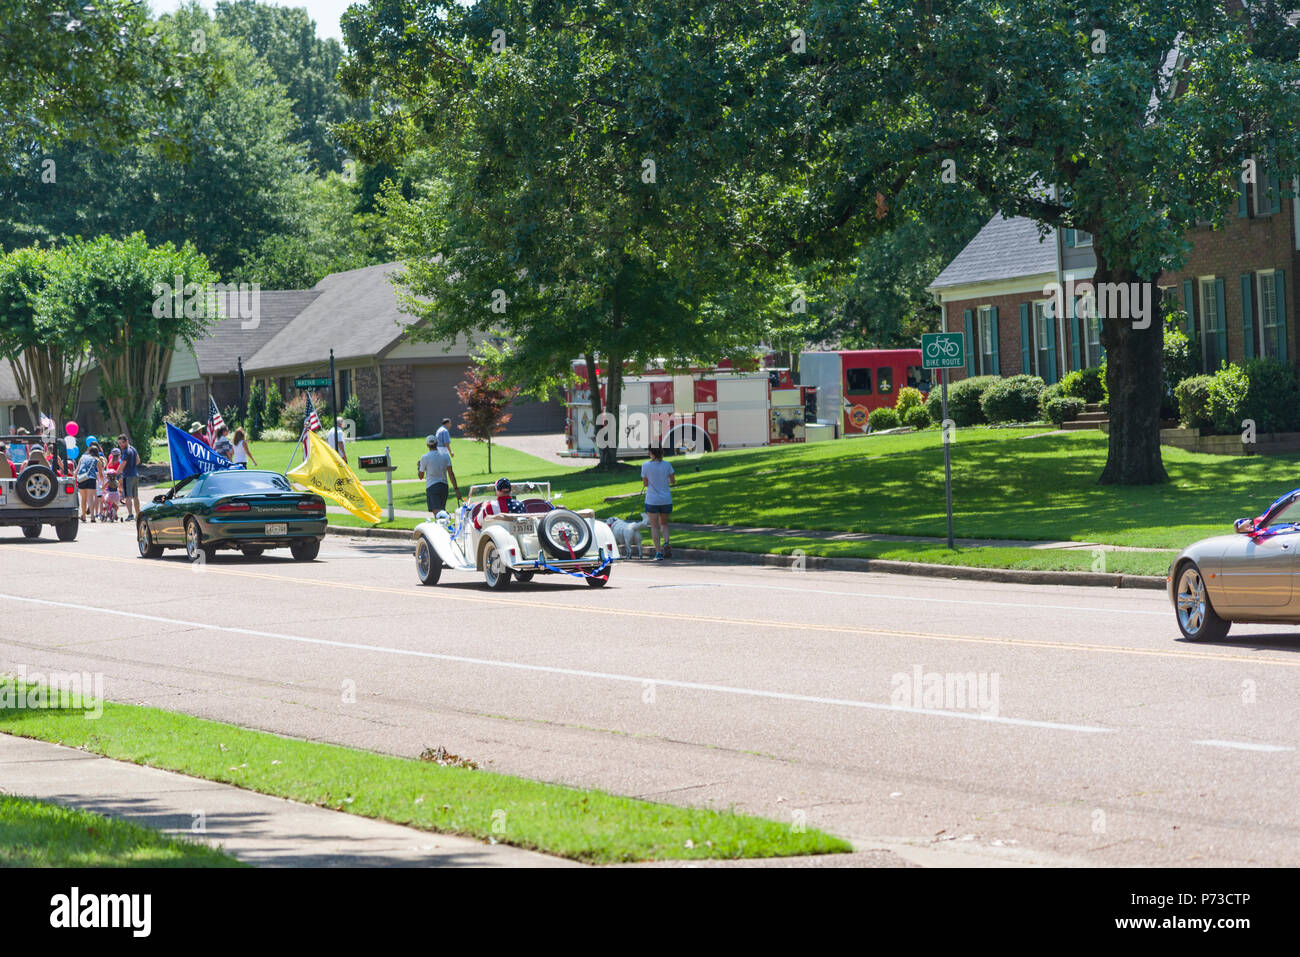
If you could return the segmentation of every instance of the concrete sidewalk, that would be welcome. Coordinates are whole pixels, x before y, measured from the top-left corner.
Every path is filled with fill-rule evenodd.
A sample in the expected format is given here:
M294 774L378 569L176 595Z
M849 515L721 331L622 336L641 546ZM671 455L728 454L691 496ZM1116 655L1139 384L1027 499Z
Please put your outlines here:
M535 867L582 866L574 862L501 844L491 846L470 838L434 833L273 797L227 785L101 757L88 752L0 733L0 792L58 803L141 824L175 835L204 841L247 863L262 866L295 867ZM194 830L199 819L203 829L197 834Z

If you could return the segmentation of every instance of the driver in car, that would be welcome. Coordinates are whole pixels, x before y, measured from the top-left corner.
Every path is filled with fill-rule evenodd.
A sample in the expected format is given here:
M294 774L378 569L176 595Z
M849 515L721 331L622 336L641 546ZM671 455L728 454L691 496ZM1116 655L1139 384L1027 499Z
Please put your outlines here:
M509 480L503 477L498 479L494 486L498 496L494 501L486 503L474 518L475 528L481 529L481 519L489 516L521 513L525 511L523 504L512 496L512 486Z

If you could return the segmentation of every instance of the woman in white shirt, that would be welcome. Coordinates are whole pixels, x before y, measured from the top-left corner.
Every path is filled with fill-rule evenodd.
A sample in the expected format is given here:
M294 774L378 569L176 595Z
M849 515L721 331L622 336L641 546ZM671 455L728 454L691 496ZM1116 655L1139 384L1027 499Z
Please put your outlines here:
M247 466L250 461L254 467L259 466L249 449L243 428L237 428L234 433L232 441L233 451L231 461L236 464Z

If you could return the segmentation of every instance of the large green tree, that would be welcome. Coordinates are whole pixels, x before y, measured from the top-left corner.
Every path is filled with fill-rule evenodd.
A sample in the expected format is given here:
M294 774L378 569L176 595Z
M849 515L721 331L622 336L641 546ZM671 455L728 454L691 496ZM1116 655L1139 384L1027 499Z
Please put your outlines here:
M42 412L57 419L62 413L86 364L87 354L85 339L77 329L52 321L38 310L37 303L54 270L60 253L39 246L14 250L0 256L0 355L9 363L32 423L39 423Z
M53 260L49 280L36 298L41 321L87 343L99 375L99 389L114 428L131 436L138 446L150 436L154 402L166 381L176 341L192 344L217 317L218 304L207 290L218 278L205 259L190 243L178 248L170 243L152 247L141 232L120 240L107 237L72 242Z
M789 306L789 286L780 259L761 247L755 225L744 212L777 184L758 171L741 176L747 147L744 131L731 123L732 108L768 64L766 53L703 0L664 5L574 0L553 3L481 2L469 7L416 0L382 0L350 9L343 24L351 55L340 76L354 95L379 87L389 108L370 121L344 125L343 136L365 159L388 160L417 145L434 148L440 171L411 201L391 193L388 202L411 310L425 320L416 334L440 341L480 331L495 331L509 340L503 367L512 382L538 389L565 373L572 358L585 357L594 421L620 408L624 368L660 358L682 363L751 351ZM601 448L602 465L613 464L615 448Z
M787 143L809 147L793 167L797 187L771 213L771 222L808 255L835 256L879 226L880 196L889 210L885 223L912 209L940 217L961 188L974 187L1004 213L1028 216L1047 227L1084 229L1093 235L1097 284L1145 284L1184 264L1190 247L1186 234L1203 220L1220 226L1237 193L1243 158L1254 156L1289 182L1300 150L1300 65L1296 31L1278 2L1251 3L1247 12L1216 0L1138 0L1120 5L1087 5L1047 0L879 0L871 4L820 2L804 3L798 23L806 32L806 56L791 68L789 94L798 104L799 121ZM1161 330L1158 307L1149 326L1127 317L1105 316L1100 337L1107 351L1111 426L1102 483L1147 484L1165 480L1159 445Z
M223 274L232 274L267 236L305 232L311 183L303 145L293 142L297 126L290 102L268 66L244 41L226 36L201 8L192 5L160 19L154 30L168 45L191 44L201 47L204 55L187 66L175 95L166 100L133 99L124 104L136 126L169 130L164 144L147 135L108 148L66 137L51 145L28 147L6 176L0 174L0 246L13 248L39 240L50 244L75 236L123 236L140 229L154 243L192 241Z
M343 54L339 41L317 37L315 25L304 8L277 6L252 0L219 0L215 9L215 21L225 35L241 39L250 45L267 65L288 95L296 121L292 141L304 144L309 159L317 170L341 172L346 152L330 132L329 127L359 113L361 106L343 93L336 76Z

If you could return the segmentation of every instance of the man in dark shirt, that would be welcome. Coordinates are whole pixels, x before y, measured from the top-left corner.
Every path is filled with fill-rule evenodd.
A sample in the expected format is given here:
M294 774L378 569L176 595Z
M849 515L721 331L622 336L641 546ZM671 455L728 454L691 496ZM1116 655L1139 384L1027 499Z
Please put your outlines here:
M139 461L138 451L130 444L125 434L119 434L117 441L118 447L121 452L122 469L121 474L121 496L123 501L127 503L129 513L125 520L133 520L139 509L138 489L139 473L138 469Z

